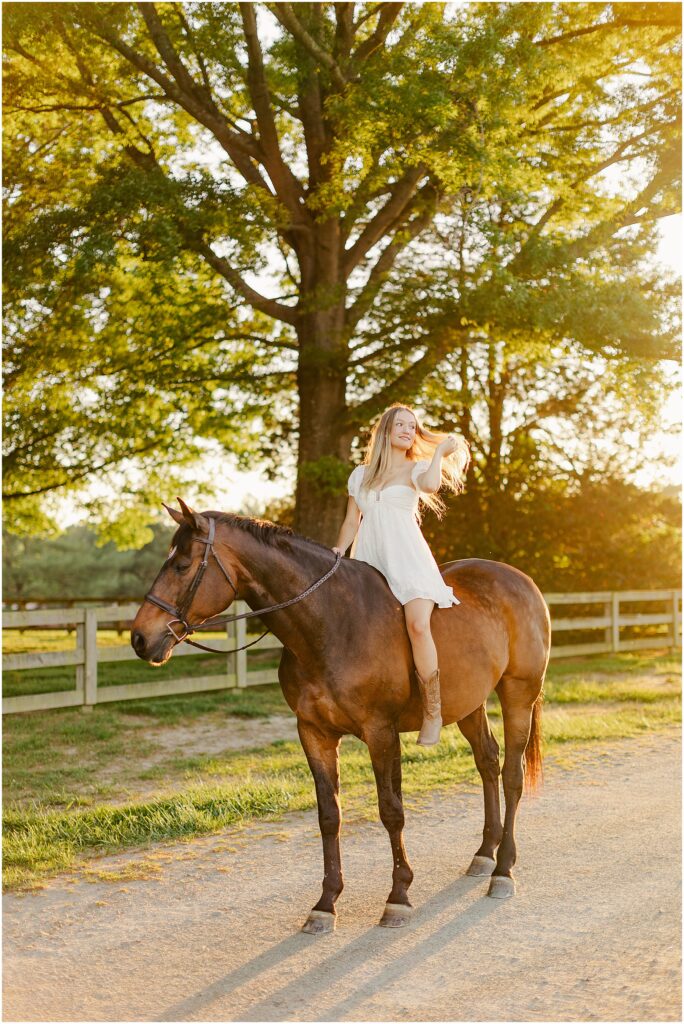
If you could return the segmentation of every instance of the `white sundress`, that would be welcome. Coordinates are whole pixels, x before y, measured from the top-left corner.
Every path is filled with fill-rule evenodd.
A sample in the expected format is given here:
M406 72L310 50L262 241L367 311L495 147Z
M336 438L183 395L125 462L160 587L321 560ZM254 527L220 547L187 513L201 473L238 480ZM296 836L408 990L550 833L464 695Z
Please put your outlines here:
M420 460L414 464L411 475L412 486L401 484L390 485L380 490L361 490L365 467L357 465L348 479L348 492L355 500L362 514L360 526L351 551L351 557L369 563L384 575L392 592L402 605L416 598L431 599L439 608L447 608L460 603L443 579L430 549L420 529L417 517L419 494L417 479L429 466L428 460Z

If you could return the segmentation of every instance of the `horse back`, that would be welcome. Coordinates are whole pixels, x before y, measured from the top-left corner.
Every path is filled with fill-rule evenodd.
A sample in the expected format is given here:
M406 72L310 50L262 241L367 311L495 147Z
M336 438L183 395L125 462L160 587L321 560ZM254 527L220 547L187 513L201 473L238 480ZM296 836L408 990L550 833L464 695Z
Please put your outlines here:
M547 665L551 639L551 626L548 608L539 589L531 578L521 571L505 563L479 559L465 559L440 566L440 571L463 604L468 605L482 618L496 621L505 635L507 654L506 673L512 675L543 674Z

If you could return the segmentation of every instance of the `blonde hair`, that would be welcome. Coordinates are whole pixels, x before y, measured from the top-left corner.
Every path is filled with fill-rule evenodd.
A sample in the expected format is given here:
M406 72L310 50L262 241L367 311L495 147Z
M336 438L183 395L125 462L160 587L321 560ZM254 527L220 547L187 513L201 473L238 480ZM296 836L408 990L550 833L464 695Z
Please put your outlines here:
M435 432L423 427L414 410L402 403L393 403L382 414L372 429L363 464L366 468L362 485L367 490L374 484L383 484L392 461L390 436L397 413L402 410L413 416L416 422L416 431L413 444L406 453L407 461L416 462L421 459L431 460L438 445L450 435L444 432ZM470 462L470 451L466 439L457 436L458 446L454 452L442 458L440 486L457 494L463 492L465 475ZM421 505L428 507L441 519L447 507L436 491L432 494L421 493L419 503L419 521Z

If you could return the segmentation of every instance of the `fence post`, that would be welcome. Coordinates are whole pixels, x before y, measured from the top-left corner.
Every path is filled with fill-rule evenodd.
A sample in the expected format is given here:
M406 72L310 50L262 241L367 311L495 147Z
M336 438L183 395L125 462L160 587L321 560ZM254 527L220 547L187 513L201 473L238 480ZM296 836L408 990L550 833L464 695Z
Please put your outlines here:
M680 644L681 628L681 623L679 607L679 595L677 590L674 590L672 596L672 630L673 646L677 648Z
M98 617L96 608L85 609L84 642L84 702L82 710L90 711L97 702L97 639Z
M237 631L235 622L226 622L226 634L229 652L227 658L227 673L229 677L232 676L234 680L234 685L237 686L237 654L232 653L237 645Z
M236 661L236 683L239 688L243 688L248 685L247 676L247 650L241 650L235 655ZM238 647L244 646L247 641L247 634L246 619L241 619L235 623L236 629L236 642ZM245 612L247 608L244 602L235 602L240 612Z
M75 673L76 691L81 695L81 710L90 710L85 708L85 680L86 670L85 661L80 664L76 665ZM85 623L76 623L76 651L85 651ZM71 629L67 632L70 633Z
M617 653L620 649L620 596L618 592L612 592L611 608L612 652Z
M604 602L604 617L609 620L609 625L606 626L604 633L604 642L608 651L612 651L613 647L612 612L613 606L612 601Z

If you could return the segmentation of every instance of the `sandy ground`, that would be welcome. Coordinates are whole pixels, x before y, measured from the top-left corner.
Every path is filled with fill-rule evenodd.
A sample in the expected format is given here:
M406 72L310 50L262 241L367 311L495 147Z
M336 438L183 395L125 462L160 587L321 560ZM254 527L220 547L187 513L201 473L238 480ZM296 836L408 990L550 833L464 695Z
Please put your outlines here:
M135 719L146 726L144 739L152 742L155 748L149 755L138 759L136 766L143 770L162 762L171 755L190 757L197 755L218 755L231 751L261 747L279 740L299 740L295 716L288 714L251 718L242 718L235 716L218 716L214 722L208 715L187 724L150 727L144 719ZM108 771L101 772L103 778L117 778L126 773L127 763L124 758L112 760Z
M185 758L194 755L220 754L226 751L258 747L280 740L298 740L298 734L295 716L289 715L274 715L253 719L244 719L233 716L227 719L223 717L215 723L207 723L205 718L187 725L165 726L147 730L146 734L160 749L149 759L151 764L160 761L170 753L181 753Z
M246 719L235 716L218 716L215 721L206 716L186 724L150 727L147 721L141 720L145 727L145 739L155 746L147 756L138 756L135 761L137 774L160 764L175 756L186 758L194 756L222 755L232 751L259 748L280 740L299 741L295 716L288 714ZM118 805L158 797L165 792L176 792L179 781L177 771L171 770L166 781L158 777L145 781L131 776L131 760L124 757L110 758L106 765L97 767L97 777L100 782L116 787L115 795L108 794L103 803ZM86 794L92 791L87 783L83 788Z
M42 892L4 897L4 1020L388 1021L680 1020L680 750L678 737L662 735L598 748L572 769L550 768L541 798L523 802L518 829L518 895L506 902L486 898L487 881L463 877L481 830L481 796L465 787L432 798L422 811L410 811L405 838L416 876L411 892L416 911L407 929L391 931L376 927L389 886L390 849L382 826L358 824L343 832L346 889L340 900L338 932L322 937L303 936L298 929L319 893L321 854L315 813L295 815L187 843L170 844L90 863L99 870L154 874L143 881L92 882L82 874L52 880Z

